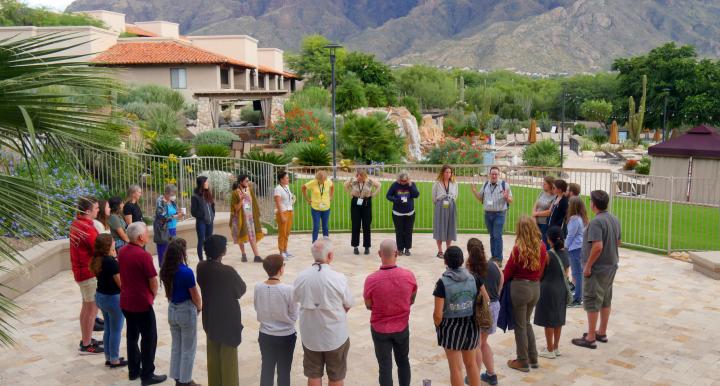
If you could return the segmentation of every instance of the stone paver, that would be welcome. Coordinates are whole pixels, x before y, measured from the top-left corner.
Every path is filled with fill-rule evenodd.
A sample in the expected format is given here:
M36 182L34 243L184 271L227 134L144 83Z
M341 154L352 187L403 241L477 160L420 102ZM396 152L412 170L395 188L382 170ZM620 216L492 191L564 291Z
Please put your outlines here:
M720 385L720 301L720 284L693 271L691 265L660 256L622 249L621 267L616 280L613 315L609 332L610 344L600 344L597 350L582 349L571 345L569 340L580 335L585 325L585 313L580 309L570 309L560 348L563 357L555 360L540 359L540 369L526 374L508 369L504 364L514 353L513 333L499 333L491 337L501 384L586 385L644 385L659 384L696 385ZM140 383L127 381L127 370L105 370L102 356L79 356L76 350L79 339L78 316L80 295L69 271L59 274L16 300L22 308L16 328L17 348L0 349L0 385L123 385ZM429 234L415 236L414 256L400 258L400 264L414 270L419 283L419 294L411 314L411 363L413 370L413 385L420 385L423 378L431 379L434 386L449 385L448 372L443 350L437 346L432 321L432 289L443 268L441 261L435 258L435 245ZM338 256L334 267L348 276L357 305L349 312L351 340L347 385L377 385L377 369L369 327L369 312L362 305L362 288L365 277L379 265L377 256L352 256L348 234L332 236ZM257 341L258 326L252 304L254 283L266 277L259 264L240 263L238 247L232 245L225 261L236 267L248 285L248 292L241 301L245 329L239 351L241 385L258 385L260 357ZM159 337L156 364L159 374L169 370L170 337L167 322L167 301L161 293L156 302ZM293 235L290 250L298 257L287 263L285 282L292 282L299 271L311 264L309 253L310 235ZM205 336L200 327L194 379L206 385ZM302 370L302 349L298 343L292 370L292 385L305 384ZM276 238L268 236L261 244L261 252L274 252ZM539 348L544 344L542 329L535 327ZM376 247L382 238L392 236L375 234L372 241ZM513 237L507 236L505 242L506 250L512 245ZM193 268L197 261L193 248L190 252ZM460 244L464 244L471 235L460 235ZM487 247L488 235L480 235ZM125 353L123 340L121 353Z

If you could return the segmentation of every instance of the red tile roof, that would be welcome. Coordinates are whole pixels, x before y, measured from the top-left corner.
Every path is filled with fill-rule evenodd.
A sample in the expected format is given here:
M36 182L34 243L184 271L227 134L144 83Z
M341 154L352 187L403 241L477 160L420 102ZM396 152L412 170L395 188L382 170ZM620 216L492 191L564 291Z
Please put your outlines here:
M158 37L159 35L136 26L132 24L126 24L126 30L125 32L129 34L134 34L143 37Z
M249 68L255 68L255 66L242 61L218 54L177 41L156 41L134 42L119 42L94 58L92 61L99 64L122 66L135 65L168 64L224 64Z

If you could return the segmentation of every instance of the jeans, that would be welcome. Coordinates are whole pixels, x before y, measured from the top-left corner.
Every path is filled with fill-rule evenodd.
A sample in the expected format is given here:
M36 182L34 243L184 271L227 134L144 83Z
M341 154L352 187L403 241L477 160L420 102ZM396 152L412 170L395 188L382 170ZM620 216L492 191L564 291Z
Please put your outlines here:
M274 386L274 373L277 366L277 386L290 386L290 372L292 364L294 350L297 338L297 334L285 336L274 336L265 334L260 331L258 341L260 347L262 362L260 384L262 386Z
M538 227L540 231L541 235L541 239L544 244L545 244L546 248L546 251L550 249L548 244L547 241L547 236L548 224L546 223L544 224L538 224Z
M504 223L505 223L506 211L488 212L487 210L484 214L485 224L490 236L491 257L496 259L502 262L503 258L503 239L502 239Z
M515 320L515 328L514 333L516 344L517 360L524 362L537 363L538 359L538 355L535 337L531 322L531 317L540 296L540 283L537 281L519 280L513 280L511 287L512 312Z
M320 224L322 221L322 229L324 237L329 237L329 230L328 226L330 211L330 209L323 211L319 211L311 208L311 214L313 223L312 240L313 244L317 240L319 232Z
M165 244L156 244L157 253L159 265L162 268L163 261L164 257L164 255L167 249L168 243L163 243ZM177 233L176 234L177 230L176 228L168 228L168 232L171 238L172 238L176 237Z
M583 280L583 269L581 261L581 256L582 248L577 249L569 251L570 263L572 276L575 281L575 291L573 300L578 303L581 302L583 294L582 286Z
M183 383L189 383L192 379L192 373L193 369L197 343L197 308L191 300L188 300L178 304L170 302L168 306L168 321L172 339L169 377Z
M105 325L103 336L105 359L114 363L119 360L119 351L121 338L121 334L124 323L124 316L120 307L120 294L108 295L96 292L95 298L97 305L102 312Z
M204 260L203 255L203 244L206 239L210 237L213 233L213 224L211 223L208 224L200 222L196 222L197 241L197 254L200 261Z
M371 198L364 199L363 205L356 205L357 198L353 198L351 201L351 224L352 222L351 243L351 247L358 247L360 242L360 231L362 227L363 239L363 247L367 248L371 248L371 232L370 228L372 220L372 207Z
M375 353L379 366L379 386L393 386L392 371L392 357L394 352L395 361L398 368L398 378L400 386L409 386L411 379L411 368L409 362L409 328L397 333L378 333L371 328L371 333L375 349Z
M127 325L126 332L126 337L128 361L128 369L130 377L135 377L139 375L142 379L150 378L154 373L155 368L154 363L155 354L157 346L157 334L155 313L151 305L150 310L143 312L132 312L123 310ZM141 337L140 346L138 348L138 341Z
M408 216L398 216L393 213L392 217L395 229L396 238L396 242L398 251L402 251L407 248L408 250L412 248L412 238L415 219L415 214Z

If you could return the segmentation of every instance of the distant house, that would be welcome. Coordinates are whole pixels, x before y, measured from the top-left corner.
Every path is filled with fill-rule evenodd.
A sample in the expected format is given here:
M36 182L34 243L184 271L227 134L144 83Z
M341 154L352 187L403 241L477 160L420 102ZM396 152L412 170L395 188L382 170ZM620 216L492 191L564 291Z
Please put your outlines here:
M124 14L100 10L82 12L102 21L107 28L81 27L0 27L0 37L17 37L35 36L56 32L74 33L72 42L83 42L72 50L73 54L85 56L88 61L97 65L118 68L117 77L129 83L144 84L155 84L172 88L180 92L189 100L195 100L198 105L198 117L197 130L200 131L218 126L220 113L225 108L233 109L242 101L247 101L262 110L263 121L269 123L282 114L282 100L301 86L300 80L297 76L285 70L282 50L275 48L258 48L258 40L246 35L190 36L180 36L178 23L164 21L153 21L126 23Z

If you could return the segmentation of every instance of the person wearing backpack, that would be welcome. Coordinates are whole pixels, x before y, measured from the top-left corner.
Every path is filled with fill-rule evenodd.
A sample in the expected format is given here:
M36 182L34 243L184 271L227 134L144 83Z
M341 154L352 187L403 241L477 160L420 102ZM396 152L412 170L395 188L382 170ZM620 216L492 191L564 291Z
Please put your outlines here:
M491 256L502 268L503 252L503 242L502 235L507 211L513 199L509 184L503 180L499 180L500 171L497 166L492 166L489 172L489 180L485 182L481 190L478 191L477 185L472 185L472 190L475 196L484 206L484 218L486 227L490 235Z

